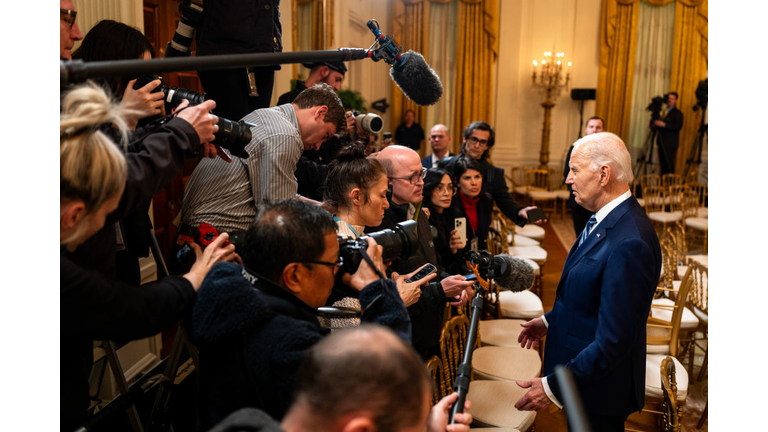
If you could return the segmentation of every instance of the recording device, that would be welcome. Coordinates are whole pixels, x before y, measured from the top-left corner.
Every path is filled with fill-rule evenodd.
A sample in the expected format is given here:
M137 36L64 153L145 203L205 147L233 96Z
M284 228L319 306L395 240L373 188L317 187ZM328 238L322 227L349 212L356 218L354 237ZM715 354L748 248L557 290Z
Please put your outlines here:
M701 108L706 110L708 103L708 77L707 79L701 80L698 84L695 94L697 101L696 105L693 108L694 112Z
M211 143L228 150L231 154L239 157L245 159L249 158L249 153L245 150L245 146L249 144L252 138L252 134L250 129L253 125L242 120L236 122L219 116L217 124L220 129L214 134L215 138ZM182 88L166 86L162 83L151 92L153 93L162 91L165 96L164 100L166 112L171 112L172 109L176 107L186 98L189 102L189 106L193 106L202 103L206 100L206 93L201 94L192 90ZM133 88L138 90L153 80L160 79L162 82L162 77L156 74L144 74L138 78Z
M376 20L372 19L367 22L367 26L373 33L377 40L371 47L372 52L371 57L374 61L384 60L388 64L392 65L390 75L392 79L409 99L421 106L432 105L439 101L443 93L443 87L439 77L427 63L422 55L411 50L402 55L402 46L398 47L394 40L394 35L390 36L383 35Z
M543 219L547 219L545 214L541 209L537 208L534 209L530 210L527 213L528 218L529 222L535 223L536 222Z
M466 229L466 218L464 217L454 218L454 228L456 229L459 236L461 240L461 246L463 249L466 245L467 240Z
M437 268L433 264L427 263L423 268L410 278L409 278L404 282L411 283L423 279L432 274L437 272Z
M398 223L393 229L386 229L353 239L346 237L339 237L339 255L343 260L342 273L347 273L352 274L356 272L363 257L362 253L368 248L367 238L372 238L383 248L382 255L383 262L391 261L395 259L406 259L410 257L415 250L418 244L418 240L416 234L416 229L417 225L416 221L410 220Z
M505 254L493 255L486 251L476 251L472 250L465 253L464 258L472 264L477 264L480 276L487 280L492 279L501 290L506 290L514 292L521 292L529 289L533 284L535 277L534 269L524 260Z
M659 96L653 97L650 104L646 108L646 110L651 112L651 124L653 128L653 121L661 119L661 114L662 106L668 95L664 95L664 97Z
M165 57L186 57L190 56L192 42L194 38L195 30L201 23L203 18L203 7L202 0L194 0L196 1L184 0L179 5L179 12L180 20L172 40L167 43L166 53Z
M356 110L352 112L355 117L356 124L362 128L365 131L369 133L377 133L381 131L383 127L383 123L382 119L378 115L371 113L364 114Z

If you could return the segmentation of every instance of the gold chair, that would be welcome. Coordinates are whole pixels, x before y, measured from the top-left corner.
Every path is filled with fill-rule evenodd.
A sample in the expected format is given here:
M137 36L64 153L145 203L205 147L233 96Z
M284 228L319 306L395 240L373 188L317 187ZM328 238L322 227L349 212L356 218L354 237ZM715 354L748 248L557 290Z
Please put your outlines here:
M510 183L510 191L516 201L523 203L527 201L527 192L525 168L523 167L515 166L510 169L509 174L504 175Z
M453 317L444 324L440 340L440 356L443 363L443 380L447 388L452 388L456 378L458 367L462 360L468 332L469 320L465 314L460 314Z
M526 172L527 186L528 188L526 193L529 199L530 204L538 207L551 217L556 211L557 194L551 190L550 177L550 173L548 169L528 169Z
M664 403L663 391L661 382L661 363L669 357L674 364L677 371L677 397L680 413L688 392L689 377L684 367L677 358L680 351L679 334L684 307L692 284L692 270L690 266L684 277L673 306L671 320L667 321L649 316L647 323L647 343L649 347L649 352L646 356L646 382L645 387L646 405L660 405ZM665 346L668 352L664 354L658 354L652 353L651 346ZM663 412L645 408L643 410L663 416Z
M543 305L540 298L533 290L540 290L541 282L541 273L536 274L536 268L534 268L534 283L530 290L520 291L522 292L500 291L495 286L489 294L488 299L490 310L494 311L493 315L500 318L524 319L526 320L535 318L544 314ZM498 239L501 237L500 233L496 233L494 229L490 227L489 232L489 252L495 254L502 242ZM533 261L525 260L530 264L536 264Z
M689 240L688 245L694 244L701 248L703 255L708 254L708 217L702 217L698 215L701 191L698 191L687 188L685 192L683 211L683 224Z
M700 326L694 334L702 332L704 336L701 340L694 337L690 352L689 363L689 372L693 374L694 361L696 348L703 350L705 355L701 368L697 377L697 382L701 380L707 368L708 358L708 346L703 346L698 343L708 339L708 268L695 260L689 259L689 265L692 273L691 277L692 281L689 300L689 304L699 321Z
M444 368L442 360L437 356L433 356L427 361L426 366L429 371L434 383L431 400L433 406L448 394L444 379Z
M665 193L664 187L654 186L648 186L643 189L643 196L645 200L645 209L649 218L657 228L657 233L663 233L668 224L672 224L682 220L682 198L683 186L674 186Z
M668 356L662 361L660 369L661 385L663 401L662 405L663 413L663 431L668 432L680 432L682 429L681 421L685 400L679 401L678 395L675 364L672 358Z
M678 174L670 173L662 175L662 185L666 191L668 191L670 194L675 186L684 186L684 180L682 176Z
M689 187L692 192L698 199L697 212L698 217L708 218L708 185L696 182L693 182L688 184Z

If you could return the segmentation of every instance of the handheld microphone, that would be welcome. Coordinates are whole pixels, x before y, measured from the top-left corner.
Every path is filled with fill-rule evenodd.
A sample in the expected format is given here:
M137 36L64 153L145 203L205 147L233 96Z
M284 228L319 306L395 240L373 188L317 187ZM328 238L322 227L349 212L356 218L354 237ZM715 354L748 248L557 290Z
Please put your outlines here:
M393 66L390 70L390 76L405 95L416 104L422 106L433 105L439 101L443 93L443 87L439 77L427 63L422 55L411 50L402 55L402 48L395 45L394 36L385 36L380 30L376 21L372 19L368 21L367 25L376 38L376 42L370 47L371 57L374 61L382 60Z

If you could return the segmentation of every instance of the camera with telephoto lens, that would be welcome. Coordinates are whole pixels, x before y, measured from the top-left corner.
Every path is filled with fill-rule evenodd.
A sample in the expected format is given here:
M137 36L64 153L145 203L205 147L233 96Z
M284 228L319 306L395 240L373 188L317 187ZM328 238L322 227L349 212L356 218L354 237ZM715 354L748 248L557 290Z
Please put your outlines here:
M692 109L697 112L699 108L706 109L708 104L708 77L707 79L701 80L698 84L695 94L697 101L696 105Z
M416 249L418 245L418 239L416 235L416 229L417 225L416 221L411 220L398 223L393 229L386 229L353 239L349 237L339 237L339 255L343 260L342 273L347 273L352 274L356 272L363 258L362 252L368 248L367 237L373 238L383 248L382 255L383 263L397 259L408 259Z
M250 143L252 136L249 125L242 120L238 122L233 121L219 116L217 124L219 127L218 131L214 134L215 138L211 143L217 145L230 151L232 155L246 159L250 156L244 147ZM162 91L165 96L164 100L166 112L170 113L172 109L176 107L186 98L189 102L189 107L203 103L206 99L206 93L201 94L192 90L182 88L166 86L162 83L151 92L154 93ZM157 79L163 80L159 75L153 74L145 74L138 78L134 86L134 90L141 88L150 82Z
M358 125L365 131L369 133L377 133L381 131L383 127L383 120L378 115L371 113L364 114L359 111L355 110L353 113L357 125Z

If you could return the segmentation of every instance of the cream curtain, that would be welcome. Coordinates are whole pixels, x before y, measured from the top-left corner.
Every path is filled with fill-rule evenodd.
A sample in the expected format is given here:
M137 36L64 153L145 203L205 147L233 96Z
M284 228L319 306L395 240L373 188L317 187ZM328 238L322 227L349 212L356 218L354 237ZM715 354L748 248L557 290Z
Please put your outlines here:
M461 131L452 131L451 124L455 109L453 102L456 42L456 33L458 13L458 3L453 1L448 3L433 2L430 6L428 33L428 51L430 55L429 64L435 71L442 81L444 92L442 98L437 104L427 107L424 125L426 135L429 131L434 124L445 124L450 130L453 141L457 139ZM425 154L431 154L430 150L426 149Z
M626 143L630 151L639 154L643 149L649 130L649 113L646 108L653 97L663 95L669 91L672 64L675 5L671 3L660 7L656 7L641 1L640 6L637 44L634 71L634 80L629 133ZM608 130L612 130L609 123Z
M447 81L439 72L444 89L444 99L447 91L450 99L447 103L443 100L436 105L444 104L448 106L436 106L428 118L426 108L418 106L404 97L398 87L393 89L393 117L398 123L405 109L413 109L416 113L416 121L426 128L435 123L444 123L451 128L453 152L457 152L460 141L458 137L465 126L475 120L489 120L492 116L492 67L498 52L498 0L399 0L394 3L395 13L395 33L399 44L423 54L428 63L435 69L435 65L442 67L453 62L452 69L448 71ZM448 22L434 22L431 8L438 8L437 15L445 11L441 7L456 8L456 23L452 28ZM456 34L455 49L432 41L433 37L442 33L442 29ZM440 29L432 29L432 25L440 25ZM442 58L443 55L450 55L450 59ZM432 53L432 47L440 51Z

